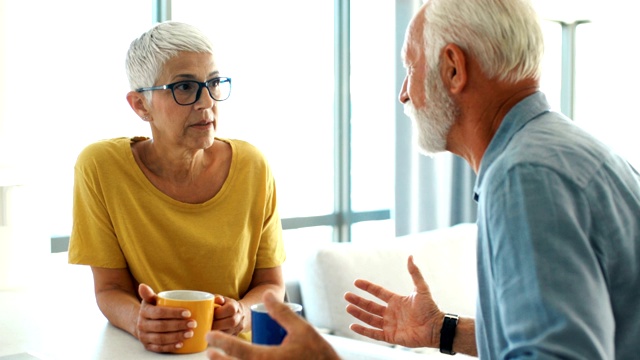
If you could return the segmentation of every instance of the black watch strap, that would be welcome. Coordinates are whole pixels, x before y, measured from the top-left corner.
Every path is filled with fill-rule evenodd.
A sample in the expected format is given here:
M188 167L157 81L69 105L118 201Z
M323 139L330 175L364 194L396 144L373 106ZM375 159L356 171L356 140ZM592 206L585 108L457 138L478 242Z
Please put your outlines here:
M440 337L440 352L446 354L450 355L454 355L455 353L453 350L453 342L459 318L458 315L450 314L445 314Z

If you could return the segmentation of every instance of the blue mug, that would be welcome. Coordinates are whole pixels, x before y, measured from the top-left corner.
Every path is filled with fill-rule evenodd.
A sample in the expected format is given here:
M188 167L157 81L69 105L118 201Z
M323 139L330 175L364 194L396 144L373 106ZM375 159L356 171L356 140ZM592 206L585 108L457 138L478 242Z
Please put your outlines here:
M280 345L287 333L286 330L270 317L263 303L251 305L252 335L252 343L264 345ZM300 316L302 312L302 305L293 303L284 303L287 305Z

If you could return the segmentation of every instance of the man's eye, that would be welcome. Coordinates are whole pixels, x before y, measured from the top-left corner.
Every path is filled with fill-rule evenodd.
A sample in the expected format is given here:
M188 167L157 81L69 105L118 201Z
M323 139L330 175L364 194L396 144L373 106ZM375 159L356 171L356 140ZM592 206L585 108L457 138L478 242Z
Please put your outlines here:
M193 82L181 82L174 85L174 90L184 91L185 92L189 92L194 90L196 86Z
M220 80L218 79L214 79L208 82L209 86L209 87L214 88L219 86L220 84Z

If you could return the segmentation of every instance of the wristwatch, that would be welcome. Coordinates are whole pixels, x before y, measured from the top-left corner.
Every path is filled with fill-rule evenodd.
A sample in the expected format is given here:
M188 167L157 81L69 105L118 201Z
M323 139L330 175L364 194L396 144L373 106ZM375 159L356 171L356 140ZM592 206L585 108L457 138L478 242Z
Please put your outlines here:
M446 354L450 355L454 355L455 353L452 348L453 348L453 342L459 318L459 316L454 314L445 314L443 324L441 329L440 342L440 352Z

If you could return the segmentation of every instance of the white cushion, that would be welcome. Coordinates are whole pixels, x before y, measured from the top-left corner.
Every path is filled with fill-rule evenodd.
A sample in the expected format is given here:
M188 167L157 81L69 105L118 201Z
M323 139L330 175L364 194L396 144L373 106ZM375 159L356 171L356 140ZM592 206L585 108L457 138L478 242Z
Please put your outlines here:
M373 342L375 341L352 332L348 326L358 320L347 314L345 308L348 303L344 299L344 292L351 291L374 300L372 296L357 289L353 284L354 280L360 278L371 281L399 294L406 295L413 291L413 284L407 269L407 257L412 254L429 285L436 301L441 310L473 317L477 291L475 247L477 233L475 224L461 224L455 226L396 238L391 241L373 241L369 244L333 243L321 247L309 257L300 285L305 316L315 327L328 329L334 335Z

